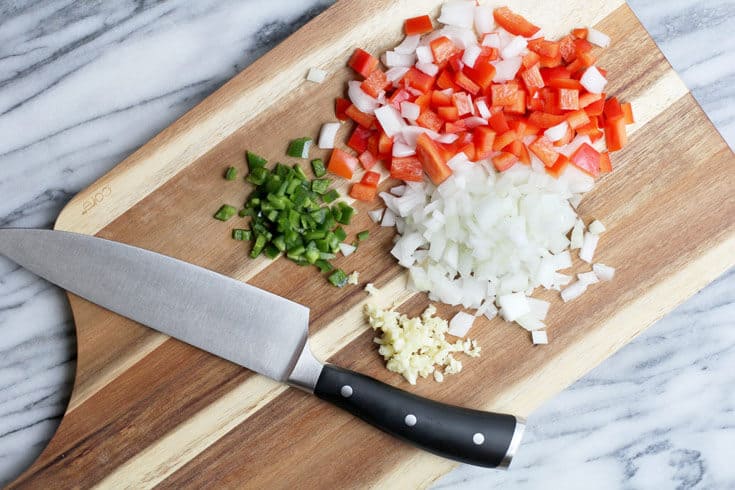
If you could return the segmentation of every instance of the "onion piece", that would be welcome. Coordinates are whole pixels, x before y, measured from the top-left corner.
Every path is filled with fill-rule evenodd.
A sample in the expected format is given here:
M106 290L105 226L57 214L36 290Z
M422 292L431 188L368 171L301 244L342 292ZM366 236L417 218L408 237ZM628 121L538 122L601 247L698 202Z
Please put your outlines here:
M335 149L335 143L336 135L342 124L335 122L333 123L326 123L322 125L318 141L318 147L322 149Z
M546 325L539 319L534 317L528 314L522 316L515 320L521 327L529 331L533 331L546 328Z
M389 105L385 105L374 111L374 113L386 135L392 137L401 132L405 124L398 111L393 107Z
M612 280L614 276L615 272L615 268L599 263L597 263L592 266L594 272L601 281L607 282Z
M326 71L318 68L313 67L309 69L306 79L309 81L316 83L322 83L326 79L327 73Z
M599 278L597 276L594 271L590 271L583 273L577 273L578 280L588 286L599 282Z
M497 48L499 49L501 46L501 40L499 34L496 32L487 33L483 38L481 45L483 46Z
M416 103L405 101L400 103L401 111L401 116L406 119L415 121L420 115L420 108Z
M351 102L362 112L369 114L373 114L380 104L376 99L370 96L361 89L361 82L357 81L348 81L348 96Z
M476 104L477 110L480 116L485 119L489 119L492 115L489 109L485 100L480 100L476 102Z
M492 81L497 83L504 82L514 79L522 64L522 57L511 57L513 58L508 58L501 61L498 61L491 63L495 66L496 72Z
M433 53L429 46L418 46L415 51L418 62L423 63L433 63L434 61Z
M477 61L482 51L482 49L477 45L472 45L467 47L463 54L462 61L465 65L471 67L469 68L474 68Z
M497 296L497 303L500 308L500 315L507 321L514 321L524 315L529 313L530 309L527 298L524 294L519 292Z
M401 80L409 70L411 68L405 67L394 67L389 69L385 73L387 79L395 86L397 82Z
M584 230L584 224L581 219L577 219L571 234L570 245L570 249L579 249L583 246Z
M448 333L454 336L464 338L467 334L472 326L476 316L460 311L450 320L449 325Z
M434 76L439 72L439 68L436 64L432 63L426 63L418 62L415 66L418 70L430 76Z
M510 43L507 44L501 51L501 56L505 59L516 57L520 55L527 46L527 40L522 36L515 36Z
M406 190L406 185L400 185L394 187L390 189L390 193L397 197L402 197Z
M439 137L434 138L434 140L440 143L446 144L450 144L455 142L459 137L456 133L447 133L437 136Z
M373 222L376 223L380 223L383 216L384 208L378 208L380 209L373 210L368 212L368 215Z
M578 281L565 288L561 293L562 301L567 302L571 301L581 296L585 292L587 287L585 283Z
M544 345L548 344L548 338L546 330L534 330L531 332L532 338L532 343L535 345Z
M416 50L419 44L420 39L420 35L410 35L406 36L402 42L394 48L394 51L399 54L413 54Z
M494 25L493 12L492 7L488 5L481 5L474 8L474 26L477 33L482 34L490 33L493 29Z
M595 235L599 235L605 232L606 230L605 226L599 221L598 220L594 220L589 226L589 232Z
M404 67L412 67L416 59L415 55L411 54L400 54L394 51L388 51L380 58L384 65L390 68L399 66Z
M386 209L383 215L382 221L381 222L381 226L384 227L390 227L395 226L396 221L395 220L395 216L394 212L390 209Z
M584 236L583 244L579 253L580 259L588 263L592 263L593 256L599 240L599 236L591 233L587 232Z
M611 41L609 36L593 28L588 29L587 41L598 46L605 48L609 46Z
M339 248L343 256L347 257L354 253L356 251L356 247L352 245L345 243L339 243Z
M584 73L580 80L580 82L585 89L590 93L599 94L603 92L607 81L595 66L590 66Z
M527 301L529 305L529 315L540 320L544 320L548 313L550 306L550 302L531 297L528 297Z
M471 29L473 27L475 15L475 3L471 1L453 1L455 2L444 3L441 9L441 13L437 21L443 24L455 26L467 29Z
M563 121L557 125L551 127L546 130L544 134L548 139L554 142L561 140L566 134L569 127L568 123L565 121Z
M406 143L402 140L395 138L392 149L392 156L397 158L412 156L416 154L415 145L411 146Z

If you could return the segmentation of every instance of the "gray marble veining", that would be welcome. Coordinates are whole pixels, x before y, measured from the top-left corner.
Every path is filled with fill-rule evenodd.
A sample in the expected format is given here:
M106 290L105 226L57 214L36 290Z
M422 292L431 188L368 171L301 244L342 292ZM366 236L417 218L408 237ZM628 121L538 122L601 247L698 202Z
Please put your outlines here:
M302 24L331 4L331 0L245 0L77 2L71 0L0 2L0 226L50 226L63 206L70 198ZM607 361L533 414L523 448L508 474L462 466L437 482L437 488L716 488L735 488L735 466L729 462L735 443L735 275L731 270ZM0 257L0 485L14 477L37 456L55 429L66 404L73 379L75 344L69 308L61 292ZM734 0L635 0L630 3L731 146L735 144L735 42L727 27L735 18Z

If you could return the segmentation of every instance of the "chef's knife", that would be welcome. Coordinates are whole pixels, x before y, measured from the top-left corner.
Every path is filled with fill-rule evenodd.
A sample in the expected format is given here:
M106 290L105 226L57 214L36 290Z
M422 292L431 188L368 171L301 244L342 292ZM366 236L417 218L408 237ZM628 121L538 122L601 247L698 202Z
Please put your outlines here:
M34 273L67 290L107 309L211 353L269 377L309 392L346 410L378 428L437 455L478 466L507 468L520 442L525 421L512 415L491 413L438 403L392 387L369 377L316 360L307 346L309 310L303 306L242 282L176 259L139 248L99 238L67 232L27 229L0 229L0 253Z

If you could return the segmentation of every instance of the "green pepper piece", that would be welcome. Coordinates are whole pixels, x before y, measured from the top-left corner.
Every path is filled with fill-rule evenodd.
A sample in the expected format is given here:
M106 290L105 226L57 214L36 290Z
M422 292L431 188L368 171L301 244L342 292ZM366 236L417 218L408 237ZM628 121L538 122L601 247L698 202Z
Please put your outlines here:
M364 230L358 233L357 233L356 237L359 243L360 242L366 240L369 236L369 232L368 230Z
M329 282L336 287L341 288L347 284L348 278L344 271L340 269L336 269L328 278Z
M335 216L335 218L338 222L342 224L349 225L351 221L351 219L355 212L354 208L343 202L340 202L335 206L339 207L340 211L339 217Z
M321 272L327 272L331 271L334 267L326 260L322 259L319 259L315 261L315 265L319 268Z
M234 240L241 241L248 241L252 239L252 233L250 230L240 229L233 229L232 232L232 237Z
M290 157L299 158L308 158L308 154L312 143L312 139L308 137L303 137L290 141L286 154Z
M311 184L311 190L317 194L321 195L325 194L328 190L331 183L331 179L314 179Z
M337 190L333 189L326 193L326 194L322 195L322 200L326 203L331 203L337 199L338 197L339 199L339 194Z
M226 180L231 181L235 180L237 176L237 170L236 168L231 166L226 171L224 176Z
M230 205L225 204L221 206L217 212L215 213L214 218L215 218L221 221L227 221L237 214L237 209Z
M246 150L246 157L249 170L251 173L255 169L264 167L267 163L266 159L256 154Z
M266 246L264 250L264 254L270 259L274 259L275 258L279 255L280 252L274 245L270 244Z
M340 242L342 242L346 239L347 235L347 234L344 229L340 226L339 226L333 232Z
M263 250L266 244L267 240L265 235L256 235L256 239L250 254L251 258L257 258Z
M320 178L324 176L327 172L326 167L322 159L315 159L311 161L312 170L316 178Z

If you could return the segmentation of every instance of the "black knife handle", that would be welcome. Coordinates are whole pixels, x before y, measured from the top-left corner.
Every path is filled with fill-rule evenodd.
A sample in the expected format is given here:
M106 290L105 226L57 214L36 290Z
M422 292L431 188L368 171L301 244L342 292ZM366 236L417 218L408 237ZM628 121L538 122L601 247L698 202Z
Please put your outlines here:
M524 427L524 421L512 415L491 413L439 403L401 390L355 372L327 364L319 376L314 392L319 398L326 400L390 434L437 455L464 463L485 467L507 468L520 440Z

